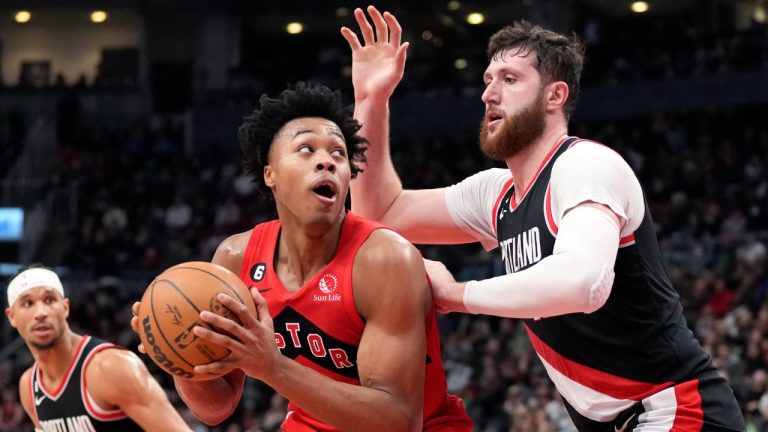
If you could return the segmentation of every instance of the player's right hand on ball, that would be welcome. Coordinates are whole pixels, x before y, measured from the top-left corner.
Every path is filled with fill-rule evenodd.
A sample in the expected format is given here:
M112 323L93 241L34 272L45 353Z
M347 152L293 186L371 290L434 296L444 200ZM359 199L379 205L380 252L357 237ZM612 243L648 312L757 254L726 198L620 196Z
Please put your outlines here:
M130 324L133 331L138 335L139 333L139 325L138 314L139 310L140 302L135 302L132 306L131 311L132 309L132 316ZM146 351L142 343L139 343L138 347L138 351L141 353L146 354Z
M203 365L195 366L195 373L202 374L224 374L239 368L249 376L264 381L274 372L280 360L284 358L277 347L273 322L270 316L266 300L259 294L256 288L251 288L250 292L256 307L256 315L252 314L245 305L226 294L220 293L216 299L234 314L238 321L207 311L200 312L200 318L211 327L195 326L193 331L199 338L226 348L230 351L229 355L221 360Z

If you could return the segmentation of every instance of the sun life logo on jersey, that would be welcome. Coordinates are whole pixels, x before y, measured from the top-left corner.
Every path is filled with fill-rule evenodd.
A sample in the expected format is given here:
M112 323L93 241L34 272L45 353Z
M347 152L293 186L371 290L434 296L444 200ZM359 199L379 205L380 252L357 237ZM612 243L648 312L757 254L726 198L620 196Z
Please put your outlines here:
M342 297L341 294L336 292L338 289L338 280L336 276L330 273L326 273L319 278L318 287L321 294L314 294L312 298L316 301L341 301Z

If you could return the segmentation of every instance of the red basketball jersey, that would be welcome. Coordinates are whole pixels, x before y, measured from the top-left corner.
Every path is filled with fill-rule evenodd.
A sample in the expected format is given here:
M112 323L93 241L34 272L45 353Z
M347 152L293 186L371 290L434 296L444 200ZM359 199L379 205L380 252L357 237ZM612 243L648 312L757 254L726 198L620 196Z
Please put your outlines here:
M249 287L256 287L268 303L270 314L274 322L276 340L282 354L335 380L360 386L356 361L358 347L365 325L355 306L352 283L352 266L357 252L373 231L385 227L351 213L347 213L342 228L338 247L331 262L294 293L286 290L276 275L274 263L281 227L277 220L258 225L254 228L244 255L240 277ZM424 408L424 430L471 431L472 427L461 400L447 393L445 376L441 358L439 337L433 305L425 317L427 336L427 358L413 361L426 361ZM287 415L282 427L287 431L333 431L338 430L315 419L295 404L289 403Z

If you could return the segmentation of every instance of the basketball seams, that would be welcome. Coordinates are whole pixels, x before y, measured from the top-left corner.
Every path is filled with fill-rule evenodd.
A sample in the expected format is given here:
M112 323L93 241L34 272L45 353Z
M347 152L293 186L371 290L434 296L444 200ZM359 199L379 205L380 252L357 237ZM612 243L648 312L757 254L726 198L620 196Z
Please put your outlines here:
M194 267L183 267L177 266L172 269L175 270L192 270L199 271L208 275L220 281L241 303L245 304L244 300L240 296L236 290L225 280L214 273L206 270Z
M151 313L158 333L163 340L165 344L176 356L178 358L188 365L194 368L194 365L180 355L166 337L165 333L158 320L155 311L154 293L156 284L162 281L167 282L176 289L177 292L180 292L173 282L165 279L155 280L150 287L150 299ZM195 309L199 312L196 306L190 302ZM184 297L188 302L189 300L185 295Z
M216 299L218 293L224 293L246 306L250 312L255 312L255 308L248 304L245 291L249 290L235 274L229 275L228 269L207 261L185 263L169 268L151 282L142 301L143 305L150 304L144 314L147 320L147 331L150 331L149 322L155 327L156 350L159 357L154 356L150 352L150 358L163 369L172 374L194 380L216 378L207 374L196 375L193 371L195 365L205 363L204 357L211 361L224 358L232 351L219 345L196 341L197 337L190 333L195 325L215 331L220 331L215 327L199 319L200 312L204 310L223 312L218 310L222 306ZM156 284L167 283L170 287L161 288ZM175 326L169 326L171 322L184 328L178 328L179 335ZM174 316L166 316L169 312ZM198 272L188 272L193 269ZM205 274L211 279L205 279ZM178 371L173 373L170 369Z

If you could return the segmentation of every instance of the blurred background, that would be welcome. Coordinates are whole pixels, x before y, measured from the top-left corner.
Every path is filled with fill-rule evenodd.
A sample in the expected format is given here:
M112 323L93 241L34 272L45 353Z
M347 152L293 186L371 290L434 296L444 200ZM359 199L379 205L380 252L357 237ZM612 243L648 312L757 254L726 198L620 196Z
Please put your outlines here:
M251 180L242 175L235 132L263 92L274 96L290 82L312 79L340 89L351 104L350 51L338 30L341 25L356 29L352 9L367 6L332 0L281 1L193 0L6 0L0 3L0 280L5 284L21 263L42 262L59 270L73 305L72 328L136 349L138 338L129 328L130 308L153 277L171 265L188 260L209 260L221 239L273 217L270 203L259 196ZM411 45L405 76L392 101L393 158L407 188L442 187L492 165L478 150L476 136L483 109L480 99L487 38L519 17L562 32L576 32L588 45L581 95L569 133L603 142L621 153L639 176L652 208L667 269L682 297L688 323L734 389L752 431L768 431L768 280L766 268L768 237L768 0L578 0L378 1L375 6L396 14ZM449 391L463 397L478 431L573 431L564 409L517 320L451 314L440 319ZM184 414L198 431L276 431L285 413L285 400L251 379L236 414L220 426L208 428L196 422L179 401L167 376L146 361ZM0 326L0 431L32 431L31 425L18 404L17 378L33 361L5 318ZM422 247L425 257L443 260L461 279L483 278L503 272L498 257L474 246Z

